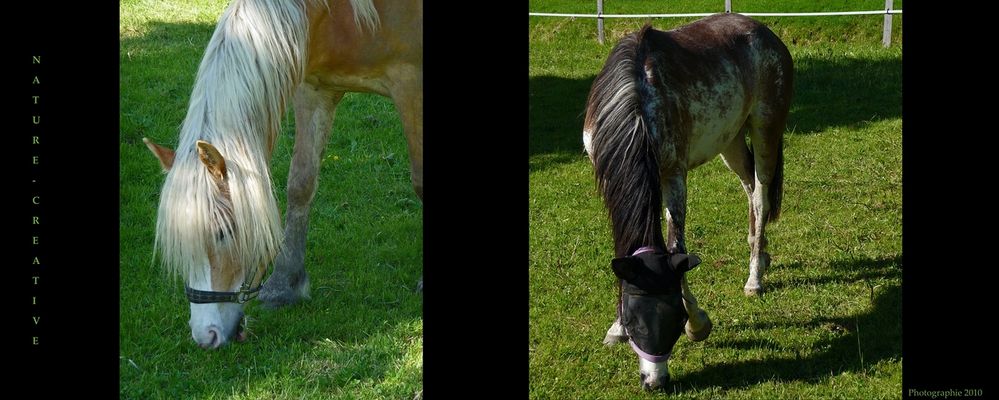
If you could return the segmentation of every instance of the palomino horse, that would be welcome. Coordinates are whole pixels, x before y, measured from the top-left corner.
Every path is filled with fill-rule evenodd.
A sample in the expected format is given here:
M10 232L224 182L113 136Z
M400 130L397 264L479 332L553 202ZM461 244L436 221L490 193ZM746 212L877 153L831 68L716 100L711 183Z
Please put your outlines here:
M269 306L287 305L308 296L309 282L304 266L306 235L310 208L316 189L321 156L329 135L337 104L347 92L372 92L392 98L401 116L408 145L413 186L422 200L422 0L234 0L222 15L201 62L176 152L144 140L168 173L161 194L156 231L156 246L165 267L185 278L191 310L190 326L193 338L203 348L217 348L233 338L242 339L242 304L256 295ZM272 187L269 162L288 100L295 104L296 136L288 183L288 203L283 242L280 219ZM266 266L276 258L274 271L268 281L263 283Z
M739 177L749 199L749 244L751 251L749 277L744 289L747 295L762 293L761 278L769 263L764 232L767 223L778 218L782 195L783 133L792 95L793 62L787 48L772 31L752 19L736 14L721 14L664 33L648 26L618 42L590 89L582 139L594 167L597 183L610 214L616 257L610 264L620 283L617 318L604 339L607 344L628 341L639 357L641 380L646 389L662 388L670 380L666 365L674 345L683 330L691 340L704 340L711 331L711 322L690 291L684 274L700 262L695 255L687 255L684 236L687 172L721 154L726 165ZM664 196L668 234L664 240L661 223ZM747 131L752 146L746 146Z

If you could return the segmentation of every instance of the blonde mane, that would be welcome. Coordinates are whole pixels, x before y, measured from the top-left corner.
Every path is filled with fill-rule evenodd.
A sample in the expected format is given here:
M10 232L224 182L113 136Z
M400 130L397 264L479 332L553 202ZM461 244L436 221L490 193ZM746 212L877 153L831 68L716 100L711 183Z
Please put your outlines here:
M229 255L245 269L271 263L279 251L283 234L276 200L272 187L269 164L271 154L289 98L303 77L308 45L306 0L236 0L224 12L207 47L198 71L187 114L182 125L174 163L166 177L161 194L156 231L156 249L167 272L187 279L208 271L209 246L224 237ZM200 159L195 144L199 139L212 144L225 158L228 177L228 201ZM355 12L355 22L376 30L379 23L377 13L370 0L350 0Z

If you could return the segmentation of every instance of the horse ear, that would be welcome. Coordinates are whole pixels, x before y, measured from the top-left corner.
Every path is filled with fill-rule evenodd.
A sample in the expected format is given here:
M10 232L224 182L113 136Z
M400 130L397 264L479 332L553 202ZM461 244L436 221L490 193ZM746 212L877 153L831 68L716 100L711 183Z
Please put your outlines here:
M159 161L162 168L165 172L170 170L173 164L175 156L175 152L168 148L159 145L144 137L142 140L147 147Z
M633 280L637 273L636 268L641 266L641 261L634 257L624 257L612 259L612 269L618 278L624 280Z
M207 142L199 140L196 143L200 159L204 165L208 168L209 172L220 182L226 181L227 177L226 163L224 158L218 150L214 146Z
M677 272L685 272L691 270L702 262L699 257L693 254L684 254L680 253L670 256L669 265Z

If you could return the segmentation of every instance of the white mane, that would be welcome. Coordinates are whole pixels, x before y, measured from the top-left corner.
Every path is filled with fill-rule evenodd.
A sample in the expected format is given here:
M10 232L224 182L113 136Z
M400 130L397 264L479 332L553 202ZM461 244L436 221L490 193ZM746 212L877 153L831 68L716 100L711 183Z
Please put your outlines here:
M220 240L220 232L225 232L228 252L244 268L251 268L271 262L279 251L282 234L280 217L271 182L269 161L287 102L303 76L308 44L306 0L236 0L224 12L207 47L198 71L187 114L182 126L175 160L162 188L156 231L156 247L166 270L186 279L206 271L209 245ZM232 202L226 201L208 170L200 161L195 144L199 139L214 145L226 160L228 191ZM370 0L350 0L355 12L355 24L363 23L373 30L379 25L377 12Z

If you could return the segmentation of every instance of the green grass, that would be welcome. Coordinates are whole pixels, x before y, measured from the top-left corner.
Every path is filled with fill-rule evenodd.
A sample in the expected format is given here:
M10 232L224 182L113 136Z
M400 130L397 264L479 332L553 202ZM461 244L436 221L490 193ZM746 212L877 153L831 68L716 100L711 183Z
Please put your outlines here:
M741 291L748 272L746 199L736 176L717 159L689 173L687 247L706 261L689 275L692 289L715 323L711 338L696 344L682 337L675 347L670 369L674 381L668 391L677 398L901 398L902 177L901 156L901 17L895 17L893 47L880 47L880 17L764 18L790 47L797 68L795 97L785 139L785 194L781 221L767 229L773 264L764 278L770 292L761 298L745 298ZM590 84L617 39L647 22L639 20L607 20L607 44L598 45L593 19L531 17L530 22L530 151L530 398L642 398L663 396L640 391L636 357L627 346L605 347L600 343L615 314L615 279L608 265L613 253L608 219L581 143L582 113ZM608 4L607 13L691 12L720 9L723 1L683 2L618 2ZM744 2L756 11L828 11L804 1ZM566 1L531 1L531 11L592 12L592 4ZM690 20L661 19L650 22L665 30ZM840 9L879 9L878 1L844 5Z
M176 145L197 67L217 19L227 2L218 0L162 1L122 1L121 13L120 220L120 361L120 397L138 399L411 398L422 391L422 296L413 289L422 272L422 208L410 185L408 159L400 119L390 100L372 95L348 95L339 107L332 137L324 155L320 188L313 205L306 261L312 284L312 300L290 308L270 311L251 303L246 310L251 319L251 340L210 352L198 348L190 337L188 303L184 297L182 282L168 278L151 262L156 210L163 176L155 159L141 143L142 136L171 147ZM286 182L294 136L294 120L288 114L273 157L274 186L283 210Z

